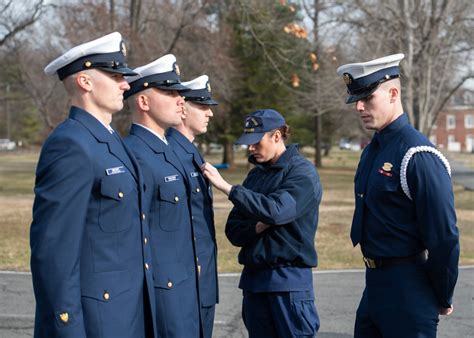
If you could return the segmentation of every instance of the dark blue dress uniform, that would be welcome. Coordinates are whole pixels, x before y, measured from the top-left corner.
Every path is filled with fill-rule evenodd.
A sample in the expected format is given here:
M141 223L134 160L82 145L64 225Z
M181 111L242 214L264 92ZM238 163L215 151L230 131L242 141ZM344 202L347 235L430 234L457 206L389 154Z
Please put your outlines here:
M191 209L191 215L194 234L194 245L196 260L198 267L198 276L199 294L201 309L201 317L203 337L212 337L215 308L215 304L218 303L217 253L214 222L214 216L212 202L213 197L211 187L208 181L202 174L200 167L204 162L202 157L195 145L190 142L185 136L175 129L170 128L167 134L167 138L182 164L187 175L189 186L189 201Z
M420 146L434 147L424 136L409 125L407 116L404 114L375 135L370 145L364 150L355 178L356 209L352 229L362 229L360 241L363 256L372 260L367 260L366 286L357 315L356 330L356 337L378 337L374 332L384 332L383 337L413 337L425 327L431 327L430 337L436 337L436 325L438 321L438 307L446 308L450 306L458 273L459 246L453 195L450 177L443 161L434 153L425 151L414 154L407 167L406 178L412 200L407 196L402 188L400 178L402 159L410 148ZM397 258L412 258L405 262L397 263ZM382 268L371 268L370 264L381 264ZM384 260L389 267L383 268ZM424 256L428 250L428 260ZM352 233L353 239L358 236Z
M366 266L366 285L356 316L355 337L394 337L436 337L439 309L450 307L458 274L459 242L449 165L443 155L435 149L428 139L409 124L407 116L401 112L399 116L376 133L371 142L363 151L355 178L355 194L356 204L350 237L355 245L360 244ZM338 68L338 73L343 76L348 88L349 97L346 102L350 103L364 99L376 91L380 83L398 78L400 74L399 63L403 58L404 54L396 54L367 62L345 65ZM377 113L381 114L383 107L376 107ZM386 108L388 114L391 108Z
M141 243L149 236L148 224L143 213L142 200L142 178L136 162L118 136L113 135L94 117L82 109L72 106L69 118L57 127L43 145L36 173L35 197L31 230L31 267L36 300L35 337L153 337L153 332L147 332L145 318L152 320L154 314L149 305L154 305L153 294L147 291L153 289L151 272L144 268L151 260L151 251Z
M129 135L125 140L134 153L142 169L146 186L145 197L145 206L149 211L149 220L151 231L151 246L153 253L153 267L154 285L156 300L158 333L159 337L200 337L200 323L197 282L197 264L194 253L193 230L191 222L190 208L188 202L188 184L190 179L178 158L170 146L166 144L150 131L139 125L133 124Z
M322 193L318 175L313 165L300 155L296 145L289 145L286 150L274 164L258 164L251 156L248 160L256 166L249 173L243 184L233 186L228 198L235 204L226 223L226 235L233 245L242 247L239 256L239 263L244 265L239 287L243 289L243 317L250 338L275 337L314 337L319 327L319 318L315 307L312 280L312 267L317 266L317 258L314 242L318 219L318 211ZM256 234L255 227L258 221L273 225L260 234Z

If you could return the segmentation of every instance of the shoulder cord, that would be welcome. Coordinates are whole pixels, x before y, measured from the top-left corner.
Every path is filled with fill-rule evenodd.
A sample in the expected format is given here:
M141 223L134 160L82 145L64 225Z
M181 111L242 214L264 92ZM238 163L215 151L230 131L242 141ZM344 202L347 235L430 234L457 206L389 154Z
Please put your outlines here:
M411 147L406 153L403 158L401 163L400 174L400 180L401 186L406 196L411 200L412 200L408 185L407 178L407 170L408 164L410 160L415 153L422 152L428 152L433 154L437 156L442 162L446 168L447 171L450 177L451 175L451 169L448 161L441 152L434 148L430 146L418 146L414 147Z

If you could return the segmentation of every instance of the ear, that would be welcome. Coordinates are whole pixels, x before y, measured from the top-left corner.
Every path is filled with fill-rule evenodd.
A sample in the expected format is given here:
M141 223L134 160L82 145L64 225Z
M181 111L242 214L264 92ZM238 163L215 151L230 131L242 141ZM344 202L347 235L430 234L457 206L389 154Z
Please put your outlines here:
M140 110L144 111L148 111L150 110L150 106L148 97L147 96L143 94L139 94L138 96L137 94L136 101L138 106Z
M83 89L85 91L89 92L91 91L93 87L93 83L92 79L90 75L84 72L81 72L75 77L75 81L79 88Z
M281 138L282 140L282 135L280 130L277 129L274 133L273 136L273 138L275 142L276 143L280 142Z
M399 95L399 90L395 87L391 87L389 90L389 95L390 103L395 103Z

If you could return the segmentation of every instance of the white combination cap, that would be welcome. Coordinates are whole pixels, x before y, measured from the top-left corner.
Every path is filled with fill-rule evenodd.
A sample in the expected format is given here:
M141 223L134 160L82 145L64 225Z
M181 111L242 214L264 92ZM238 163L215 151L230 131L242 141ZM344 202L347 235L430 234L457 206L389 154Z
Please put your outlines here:
M337 74L343 77L345 83L348 89L347 91L349 95L345 103L350 103L355 102L368 96L374 92L381 83L399 77L400 73L399 63L404 58L404 54L396 54L387 56L366 62L358 63L353 63L340 66L337 70Z
M127 77L127 80L131 88L123 94L125 99L139 92L148 88L156 88L164 90L174 90L181 91L189 89L181 84L180 75L180 70L178 65L176 62L176 57L172 54L167 54L148 64L134 69L136 76Z
M202 75L190 81L184 82L181 84L190 89L182 92L181 94L185 99L187 101L191 101L198 104L209 105L216 105L219 103L212 99L211 94L211 87L209 81L209 77L206 75Z
M118 73L125 75L135 75L136 73L129 68L126 63L126 47L119 32L115 32L97 39L74 47L59 57L54 60L45 67L44 72L49 75L58 74L60 81L68 76L83 70L97 68L104 71Z

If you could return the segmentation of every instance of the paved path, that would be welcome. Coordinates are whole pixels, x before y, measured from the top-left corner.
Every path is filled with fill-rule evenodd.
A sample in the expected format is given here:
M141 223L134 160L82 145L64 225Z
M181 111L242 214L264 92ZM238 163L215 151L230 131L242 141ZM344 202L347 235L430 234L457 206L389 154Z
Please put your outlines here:
M474 170L465 166L461 161L457 161L452 159L449 159L452 171L452 177L454 182L458 184L463 185L465 189L473 191L474 189ZM474 155L472 155L472 161L474 161Z
M354 316L364 283L364 271L356 271L323 271L314 273L314 285L317 305L321 320L321 327L317 338L352 338ZM32 337L34 314L34 300L31 283L31 275L27 273L16 273L0 272L0 338L21 338ZM461 269L454 300L455 310L454 315L449 317L442 317L440 321L438 338L474 338L474 267L466 267ZM237 289L239 274L221 274L219 278L220 284L220 303L217 308L214 333L214 338L239 338L247 337L240 315L241 303L241 291Z

